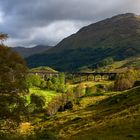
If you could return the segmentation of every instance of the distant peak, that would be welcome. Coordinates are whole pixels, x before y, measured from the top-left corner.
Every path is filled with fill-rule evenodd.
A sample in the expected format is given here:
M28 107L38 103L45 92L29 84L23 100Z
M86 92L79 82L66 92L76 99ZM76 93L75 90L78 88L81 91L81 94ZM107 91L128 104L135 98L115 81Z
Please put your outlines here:
M120 14L113 17L113 18L124 17L128 18L131 17L136 17L137 15L133 13L127 13L123 14Z
M136 14L132 13L126 13L122 15L126 16L136 16Z

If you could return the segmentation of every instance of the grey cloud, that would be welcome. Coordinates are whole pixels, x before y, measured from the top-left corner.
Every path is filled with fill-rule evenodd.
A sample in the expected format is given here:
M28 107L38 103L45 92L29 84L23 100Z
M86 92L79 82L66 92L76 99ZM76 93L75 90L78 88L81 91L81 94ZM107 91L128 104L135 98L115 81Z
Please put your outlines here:
M8 33L12 39L9 39L8 44L13 46L16 45L20 45L20 44L29 46L33 44L37 44L39 43L51 45L58 43L62 39L67 36L75 32L80 28L85 25L110 17L114 15L129 12L133 12L139 14L140 12L140 0L104 0L106 1L100 0L69 0L71 1L63 0L0 0L0 11L3 15L2 21L4 22L0 22L0 31ZM1 21L1 17L0 20Z

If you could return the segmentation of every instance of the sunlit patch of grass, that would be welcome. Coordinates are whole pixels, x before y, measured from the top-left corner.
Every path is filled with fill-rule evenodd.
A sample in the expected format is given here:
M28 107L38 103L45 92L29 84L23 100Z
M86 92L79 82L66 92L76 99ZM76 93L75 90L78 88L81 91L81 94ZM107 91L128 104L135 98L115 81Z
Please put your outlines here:
M41 96L43 96L46 100L46 106L52 99L52 98L60 94L55 91L44 90L46 89L43 90L38 88L31 88L29 89L30 95L33 94L35 94ZM30 100L30 98L28 95L27 99Z
M95 126L89 127L86 128L88 129L82 130L79 134L75 134L77 135L71 137L70 139L76 140L80 139L81 140L85 140L83 139L90 140L95 139L100 140L104 139L105 140L139 140L140 138L139 130L140 128L139 126L140 122L140 105L136 105L136 106L131 107L113 115L106 117L100 122L95 124Z

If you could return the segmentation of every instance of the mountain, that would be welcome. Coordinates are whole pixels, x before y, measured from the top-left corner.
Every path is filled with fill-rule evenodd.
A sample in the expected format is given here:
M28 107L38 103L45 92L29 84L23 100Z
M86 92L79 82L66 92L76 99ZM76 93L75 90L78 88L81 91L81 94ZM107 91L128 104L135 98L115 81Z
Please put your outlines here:
M51 49L41 54L31 56L26 59L27 62L29 67L46 66L46 65L60 71L75 71L84 66L92 67L93 66L99 63L108 58L112 58L114 61L123 60L130 57L135 56L139 56L140 54L140 16L130 13L126 13L128 14L123 14L115 16L82 28L77 33L70 36L64 39L54 47Z
M15 47L11 49L17 52L23 57L25 58L30 56L33 55L41 53L45 51L46 51L52 47L45 45L38 45L36 46L31 48L21 47Z

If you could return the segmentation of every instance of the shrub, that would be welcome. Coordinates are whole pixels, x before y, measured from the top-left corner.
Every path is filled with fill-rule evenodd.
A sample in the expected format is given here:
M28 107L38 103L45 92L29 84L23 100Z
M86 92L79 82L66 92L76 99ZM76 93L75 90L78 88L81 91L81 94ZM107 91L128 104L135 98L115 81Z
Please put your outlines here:
M73 89L71 88L69 88L66 93L63 93L57 96L51 100L52 101L48 104L47 111L47 115L51 116L58 112L59 111L65 111L67 109L71 109L73 106L73 100L75 100L75 94L73 93Z
M36 86L34 87L40 87L42 80L40 76L38 75L28 75L26 79L26 82L29 88L30 87Z
M50 90L52 90L63 93L66 93L67 89L67 86L65 84L65 76L62 72L62 74L60 74L56 77L53 77L48 80L46 84L46 88Z
M47 111L47 115L51 116L55 114L55 112L56 114L59 109L61 105L60 99L59 98L61 97L57 96L56 97L52 99L52 101L48 104Z
M94 94L94 92L95 94L97 90L96 86L91 86L93 87L86 87L86 96L89 96Z
M85 88L84 84L80 84L74 88L75 98L79 98L85 95Z
M107 90L106 89L105 85L99 84L97 85L96 86L97 90L95 91L99 92L103 92Z
M135 71L131 71L133 70L129 71L128 71L125 73L117 75L114 85L115 90L120 91L126 90L132 88L136 79L136 75Z
M55 88L51 80L50 80L46 82L46 88L50 90L54 90Z
M42 79L40 86L41 90L42 89L46 88L47 82L43 80Z
M114 83L112 83L106 86L106 91L114 91Z
M67 101L70 102L68 101L73 101L75 98L75 94L73 90L73 88L68 88L66 93L67 97Z
M31 97L31 105L35 105L35 107L33 106L36 111L42 111L44 106L45 106L45 102L46 102L45 98L43 96L39 96L35 94L31 94L30 99Z
M57 92L66 93L67 89L67 86L63 84L59 84L56 90Z

